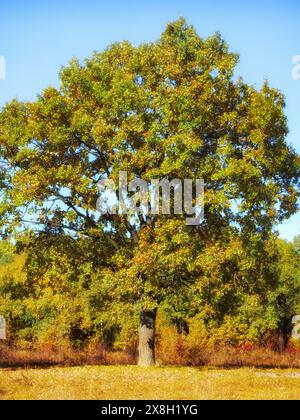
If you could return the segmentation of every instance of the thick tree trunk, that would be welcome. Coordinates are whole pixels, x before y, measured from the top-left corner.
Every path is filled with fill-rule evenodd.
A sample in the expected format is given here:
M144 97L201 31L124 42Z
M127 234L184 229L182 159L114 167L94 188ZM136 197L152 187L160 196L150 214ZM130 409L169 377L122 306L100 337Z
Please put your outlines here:
M149 367L155 365L155 325L157 310L151 311L142 311L140 320L139 337L139 354L138 365L142 367Z

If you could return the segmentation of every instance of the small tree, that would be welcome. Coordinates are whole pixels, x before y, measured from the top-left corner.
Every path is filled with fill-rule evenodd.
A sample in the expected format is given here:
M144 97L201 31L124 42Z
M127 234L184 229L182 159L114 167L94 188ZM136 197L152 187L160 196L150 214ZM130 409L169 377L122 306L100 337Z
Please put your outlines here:
M209 244L230 241L233 235L246 237L249 247L266 239L273 226L296 212L299 181L299 157L285 141L287 130L283 95L265 82L260 91L232 77L239 56L230 52L219 33L205 40L200 38L193 27L181 19L169 25L158 42L134 47L127 42L112 45L102 53L96 53L82 64L75 59L61 73L59 90L52 87L45 89L35 102L25 103L15 100L5 106L0 114L1 216L4 236L35 227L37 232L44 231L51 235L87 236L110 247L113 257L110 269L102 275L111 279L113 296L139 305L141 313L140 344L140 365L154 364L154 334L156 309L167 301L174 301L196 281L201 281L201 268L197 263L197 257ZM149 182L154 178L204 179L206 186L205 220L200 226L190 227L185 225L184 216L140 215L134 224L131 216L121 214L100 216L96 209L98 180L109 178L117 182L120 170L128 172L130 179L137 177Z

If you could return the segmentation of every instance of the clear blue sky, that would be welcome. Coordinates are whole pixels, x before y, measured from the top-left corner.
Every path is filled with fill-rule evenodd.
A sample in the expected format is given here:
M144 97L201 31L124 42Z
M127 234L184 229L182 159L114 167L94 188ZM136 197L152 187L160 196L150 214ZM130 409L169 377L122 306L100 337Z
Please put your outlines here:
M34 99L35 95L48 85L58 85L58 70L73 57L83 58L91 55L94 50L101 50L112 42L126 39L135 44L146 41L153 41L157 39L167 23L182 16L195 26L201 36L206 37L219 29L232 50L240 53L241 59L237 74L243 76L246 81L259 87L264 79L268 78L273 86L281 89L286 94L290 133L288 140L300 153L300 80L294 80L291 75L292 57L300 54L300 0L259 1L254 0L246 4L242 1L159 0L145 1L129 0L125 1L77 0L28 1L0 0L0 55L5 56L7 64L7 80L0 80L0 106L15 97L24 100ZM281 236L288 239L300 233L300 212L289 221L280 227Z

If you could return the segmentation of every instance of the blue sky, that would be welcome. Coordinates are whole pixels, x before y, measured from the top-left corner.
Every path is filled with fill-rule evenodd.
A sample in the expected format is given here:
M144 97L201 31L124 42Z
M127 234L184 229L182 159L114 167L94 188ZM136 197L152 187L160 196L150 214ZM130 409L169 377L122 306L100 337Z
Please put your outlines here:
M206 37L219 29L232 50L239 53L241 58L237 71L246 81L259 87L266 78L276 87L282 90L286 96L290 133L288 140L300 153L300 80L294 80L291 75L293 56L300 55L300 0L259 1L254 0L246 4L242 1L160 0L145 1L129 0L125 1L67 0L45 2L29 0L25 1L0 0L0 55L5 56L6 62L6 80L0 80L0 106L17 96L20 100L31 100L44 88L49 85L58 85L58 73L61 66L67 63L73 57L84 58L91 55L94 50L102 50L111 42L127 39L135 44L146 41L153 41L157 39L167 23L182 16L195 26L201 36ZM300 212L279 228L281 236L288 239L300 233Z

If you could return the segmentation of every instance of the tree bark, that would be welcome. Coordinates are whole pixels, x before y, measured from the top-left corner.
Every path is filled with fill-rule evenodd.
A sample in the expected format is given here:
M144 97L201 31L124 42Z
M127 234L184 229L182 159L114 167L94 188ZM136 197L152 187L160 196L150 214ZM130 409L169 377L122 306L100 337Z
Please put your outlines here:
M151 311L142 311L140 319L139 338L139 354L138 365L142 367L149 367L155 365L155 325L157 310Z

